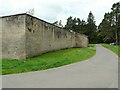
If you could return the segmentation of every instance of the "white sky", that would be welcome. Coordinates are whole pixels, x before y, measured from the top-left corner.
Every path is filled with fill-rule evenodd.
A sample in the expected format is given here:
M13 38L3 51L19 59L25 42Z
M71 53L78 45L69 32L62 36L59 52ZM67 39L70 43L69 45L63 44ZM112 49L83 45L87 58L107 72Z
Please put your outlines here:
M0 16L10 15L13 14L24 13L30 9L34 8L35 10L35 14L34 16L52 23L57 20L62 20L63 24L67 23L66 22L66 19L70 16L77 17L81 19L82 21L82 19L86 20L88 15L91 10L94 16L95 16L96 24L99 25L99 24L102 20L105 13L110 11L113 4L114 3L118 2L120 0L0 0Z

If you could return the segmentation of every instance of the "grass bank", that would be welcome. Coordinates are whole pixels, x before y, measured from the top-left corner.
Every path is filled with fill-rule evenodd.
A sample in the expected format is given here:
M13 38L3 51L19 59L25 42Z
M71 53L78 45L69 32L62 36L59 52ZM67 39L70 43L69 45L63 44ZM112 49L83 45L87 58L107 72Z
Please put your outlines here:
M112 45L107 44L103 44L101 45L115 53L120 57L120 51L119 53L120 46Z
M96 52L95 45L89 45L89 47L85 48L73 48L61 50L48 53L42 55L37 57L32 58L25 60L2 60L2 73L3 75L7 74L11 74L20 73L34 71L43 70L51 68L53 68L69 64L76 62L82 61L87 59L95 55Z

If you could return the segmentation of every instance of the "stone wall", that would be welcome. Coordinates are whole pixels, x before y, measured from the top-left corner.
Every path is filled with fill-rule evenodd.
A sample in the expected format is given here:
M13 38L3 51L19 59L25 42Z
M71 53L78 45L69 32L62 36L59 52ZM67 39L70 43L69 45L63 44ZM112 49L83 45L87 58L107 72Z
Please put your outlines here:
M70 32L68 31L55 26L49 23L32 16L25 14L20 14L18 15L9 16L5 17L2 17L2 38L2 45L3 43L2 49L2 53L3 57L1 58L18 59L24 59L40 55L47 52L51 51L58 50L66 48L77 47L87 47L88 43L88 39L87 36L79 34L74 32Z
M16 16L12 16L2 17L2 58L9 59L22 59L26 58L26 54L25 43L25 15L14 15Z
M76 43L75 47L79 47L83 48L88 46L88 42L89 42L87 37L86 36L82 34L76 33L75 38L76 41L74 42Z
M66 48L74 47L75 45L75 34L64 30L60 28L54 26L50 24L40 20L32 17L30 16L26 16L26 43L27 53L27 57L30 57L42 54L43 53L50 51L57 50L61 49Z

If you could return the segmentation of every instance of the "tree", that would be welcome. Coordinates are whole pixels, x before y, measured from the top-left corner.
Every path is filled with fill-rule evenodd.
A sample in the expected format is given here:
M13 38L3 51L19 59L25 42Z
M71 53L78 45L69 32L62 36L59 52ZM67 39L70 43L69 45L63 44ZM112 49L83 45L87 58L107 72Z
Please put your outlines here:
M96 39L97 35L96 37L97 29L97 25L96 27L94 16L90 10L89 16L88 14L87 22L86 29L85 33L89 38L90 43L96 43Z
M113 24L115 28L114 27L115 32L115 36L116 44L118 44L118 37L119 33L118 35L120 28L119 30L120 24L119 20L120 22L119 18L120 20L119 16L120 18L120 2L116 2L118 3L114 3L111 9L112 9L112 13L113 15L112 16Z
M115 41L114 34L115 36L113 29L113 27L111 23L112 21L112 16L111 18L112 14L110 13L106 13L104 16L104 18L100 24L98 28L99 30L99 36L103 37L103 41L107 43L110 43Z
M78 24L79 29L79 33L88 35L86 33L86 22L83 20L79 22L81 23Z
M34 15L35 11L34 8L29 10L26 12L26 13L30 15Z
M82 21L78 18L74 17L76 18L74 18L70 16L67 20L67 22L64 28L67 30L71 30L75 32L77 32L83 34L85 33L85 27L86 23L83 19Z
M64 28L63 27L61 19L60 21L56 21L52 24L59 27L60 27Z
M68 16L67 22L65 26L65 29L68 30L73 30L73 19L71 15L69 18Z
M100 24L99 27L99 36L103 37L104 42L108 43L115 42L116 42L117 45L120 39L119 34L120 36L120 2L118 2L114 4L113 5L111 9L111 12L107 13L105 13L104 18Z
M120 46L120 14L118 17L118 43Z
M94 16L90 10L87 20L87 22L93 24L91 23L95 23L94 18Z
M97 38L96 40L97 34L97 26L95 24L95 20L93 15L92 12L90 12L87 19L87 22L83 20L79 20L81 19L74 17L76 18L74 18L70 16L67 20L67 24L66 22L65 29L67 30L71 30L75 32L87 35L89 37L90 43L97 43Z

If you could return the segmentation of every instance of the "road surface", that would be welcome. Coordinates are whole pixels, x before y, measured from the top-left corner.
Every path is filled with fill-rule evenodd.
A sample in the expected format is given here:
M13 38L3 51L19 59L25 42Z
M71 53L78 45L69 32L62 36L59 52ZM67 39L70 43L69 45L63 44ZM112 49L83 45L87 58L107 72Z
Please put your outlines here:
M96 55L93 57L87 60L80 62L64 66L56 68L40 71L24 73L20 74L7 75L3 75L2 80L3 78L3 88L118 88L118 58L116 54L105 48L100 45L97 45L96 48Z

